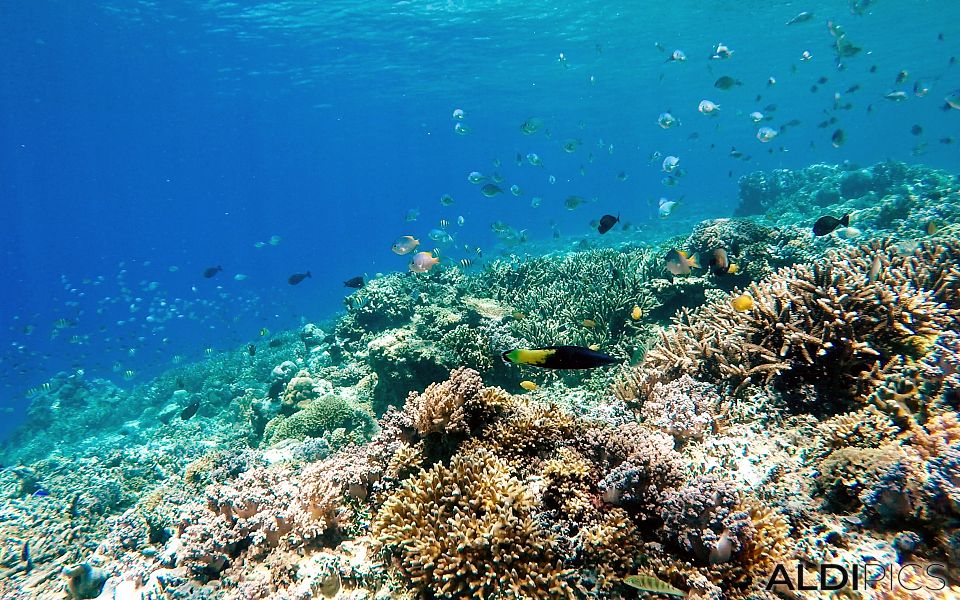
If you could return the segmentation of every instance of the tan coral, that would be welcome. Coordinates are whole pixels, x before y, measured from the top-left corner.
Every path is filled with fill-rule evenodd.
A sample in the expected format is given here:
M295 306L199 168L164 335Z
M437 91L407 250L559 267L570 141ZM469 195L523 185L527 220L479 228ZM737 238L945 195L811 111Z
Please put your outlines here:
M907 435L907 441L915 448L922 459L926 461L942 455L950 447L960 444L960 420L956 412L944 412L934 416L921 426L915 424Z
M598 587L605 590L627 575L634 574L643 562L645 555L642 543L642 537L626 512L618 507L605 512L599 521L584 528L582 533L584 562L588 569L595 571Z
M820 434L816 441L816 450L819 455L825 455L839 448L846 447L875 448L881 445L895 440L899 432L893 421L876 407L872 405L853 412L835 416L819 424L817 428Z
M892 243L885 241L829 256L813 265L798 265L780 270L766 281L752 284L746 291L754 298L754 309L738 313L728 301L716 302L694 312L683 310L675 317L673 327L662 333L660 342L648 352L641 369L671 380L686 372L704 380L723 380L740 389L749 384L768 384L776 380L829 382L834 389L855 389L858 373L915 345L916 336L930 337L957 324L960 305L960 273L955 266L960 255L960 242L923 243L913 255L903 257ZM872 280L869 273L875 257L881 261L880 276Z
M570 448L560 448L556 457L547 461L543 468L544 488L541 501L546 507L557 510L564 518L582 522L594 511L595 507L590 494L590 489L592 466L576 451Z
M725 589L729 589L730 598L747 597L752 593L761 592L777 564L788 564L794 543L791 537L791 528L785 516L776 509L762 504L758 500L748 499L743 503L743 508L748 511L755 532L750 538L746 546L737 556L735 560L720 566L716 569L721 575Z
M517 471L529 471L537 466L538 462L550 457L558 447L567 444L569 440L577 438L580 427L574 416L554 405L530 400L523 396L512 396L502 409L503 413L497 420L483 429L481 436L468 442L468 446L486 446L498 455L508 460Z
M282 409L286 414L301 409L312 400L319 397L321 393L317 386L317 382L313 379L307 370L300 370L287 384L281 395L281 403Z
M463 304L475 312L483 318L498 322L509 315L513 312L513 308L490 298L480 298L467 296L462 299Z
M465 405L478 399L483 389L482 381L479 374L474 369L460 368L452 371L448 380L444 382L431 384L422 394L410 393L404 408L404 413L408 415L413 426L421 437L433 433L465 433L468 429L466 418Z
M573 590L566 580L572 574L563 568L557 554L555 538L536 522L533 499L521 481L511 476L506 464L488 451L481 449L470 453L455 456L448 467L438 464L410 479L386 501L372 524L373 534L388 552L394 556L397 568L418 592L437 598L500 598L573 597Z

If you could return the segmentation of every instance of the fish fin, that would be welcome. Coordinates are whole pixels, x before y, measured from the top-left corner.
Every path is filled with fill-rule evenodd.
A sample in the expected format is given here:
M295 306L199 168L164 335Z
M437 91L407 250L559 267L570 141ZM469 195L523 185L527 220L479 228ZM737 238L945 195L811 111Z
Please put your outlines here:
M840 220L841 225L845 226L843 227L848 227L850 222L850 214L848 213L843 216Z
M308 277L312 278L312 275L310 271L308 270L306 273L306 277Z

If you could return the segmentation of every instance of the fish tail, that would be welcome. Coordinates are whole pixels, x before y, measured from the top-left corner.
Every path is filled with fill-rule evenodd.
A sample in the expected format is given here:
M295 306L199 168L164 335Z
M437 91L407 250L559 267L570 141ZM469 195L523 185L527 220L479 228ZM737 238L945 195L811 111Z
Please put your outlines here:
M689 266L695 268L702 268L699 263L698 255L694 254L690 256L689 261Z
M306 273L306 277L311 277L312 279L312 275L310 271L307 271Z
M844 215L843 216L840 221L841 225L845 227L849 226L850 219L850 215L849 213Z

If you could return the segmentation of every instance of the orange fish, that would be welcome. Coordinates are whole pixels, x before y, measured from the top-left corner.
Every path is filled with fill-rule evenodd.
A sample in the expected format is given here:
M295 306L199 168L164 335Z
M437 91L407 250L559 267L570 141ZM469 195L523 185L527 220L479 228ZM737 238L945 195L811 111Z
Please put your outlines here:
M434 257L430 252L420 252L415 254L409 264L409 271L416 273L425 273L429 271L440 262L438 257Z
M687 253L683 251L678 251L672 248L666 257L666 268L674 275L686 275L690 274L692 268L700 268L698 261L696 256L688 257Z
M392 247L393 252L399 255L404 255L409 253L416 249L420 242L412 236L400 236L394 243Z

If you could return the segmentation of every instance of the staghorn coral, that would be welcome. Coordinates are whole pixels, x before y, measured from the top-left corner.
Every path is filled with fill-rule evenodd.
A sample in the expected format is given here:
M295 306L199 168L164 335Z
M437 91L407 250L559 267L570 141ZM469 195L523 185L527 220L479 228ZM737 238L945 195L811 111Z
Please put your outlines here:
M646 287L658 269L653 253L646 249L628 248L622 251L613 249L590 250L554 257L533 258L519 264L515 261L498 261L488 266L479 277L479 283L498 303L511 305L522 318L506 321L511 334L527 345L540 346L556 344L600 345L613 354L628 354L632 352L631 340L644 335L641 323L633 321L629 316L633 306L638 304L646 315L657 305L657 300ZM595 327L582 326L584 320L594 321Z
M848 398L858 389L858 375L902 352L914 336L933 336L958 324L960 271L954 266L960 256L960 241L937 243L922 243L912 255L904 256L888 241L853 249L843 256L832 254L811 266L803 265L785 268L765 282L753 284L747 289L754 299L755 309L740 314L727 302L715 302L695 312L681 311L639 368L651 374L639 381L672 380L687 372L702 380L723 380L739 390L750 384L775 384L782 389L795 389L805 382L817 382L817 394L826 405ZM876 256L883 264L876 282L869 279L870 266Z
M399 491L387 499L372 525L373 534L388 553L396 557L396 567L419 593L440 598L476 597L485 598L573 597L573 588L566 582L571 573L562 567L555 548L556 540L536 523L532 498L521 482L510 475L506 464L489 451L478 450L453 457L449 467L438 464L407 481Z

